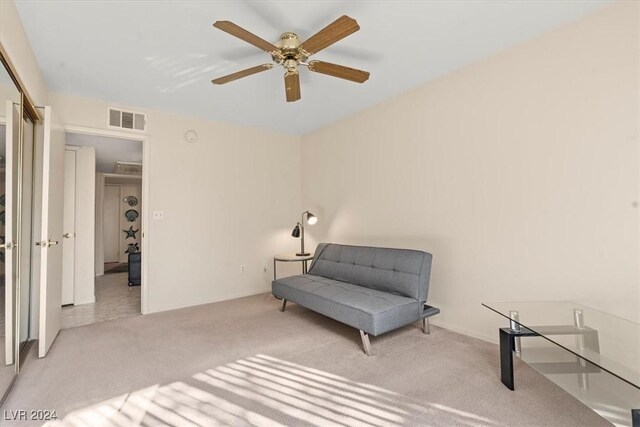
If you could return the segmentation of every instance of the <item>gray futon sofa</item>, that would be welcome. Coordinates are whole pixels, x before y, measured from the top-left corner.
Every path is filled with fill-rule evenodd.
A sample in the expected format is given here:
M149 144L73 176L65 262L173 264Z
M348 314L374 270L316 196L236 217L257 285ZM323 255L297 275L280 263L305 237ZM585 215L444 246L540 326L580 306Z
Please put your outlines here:
M431 267L432 255L426 252L415 250L381 248L322 243L317 247L311 266L306 274L277 279L272 282L272 294L282 300L281 312L285 310L287 301L292 301L302 306L360 330L365 354L371 355L369 334L375 336L421 320L424 334L429 334L428 317L439 313L439 309L426 305Z

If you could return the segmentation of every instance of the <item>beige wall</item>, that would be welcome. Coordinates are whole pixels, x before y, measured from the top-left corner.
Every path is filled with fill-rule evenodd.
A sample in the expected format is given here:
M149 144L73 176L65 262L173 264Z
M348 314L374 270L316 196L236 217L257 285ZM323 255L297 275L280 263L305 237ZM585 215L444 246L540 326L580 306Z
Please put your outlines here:
M495 341L497 325L505 324L479 305L484 301L567 299L581 302L640 321L638 176L639 70L638 2L620 2L582 20L473 65L326 128L303 137L303 206L321 216L317 226L306 229L314 240L424 249L435 254L429 301L443 310L436 322L459 331Z
M38 105L46 105L48 97L48 91L40 70L26 35L13 0L2 0L0 3L0 43L10 59L32 100Z
M227 299L269 291L270 285L273 253L294 251L297 241L288 235L301 212L300 159L301 155L299 138L285 135L148 110L149 160L144 166L150 170L149 204L144 210L164 212L164 220L150 220L145 231L148 238L148 256L149 263L148 308L149 312ZM107 102L51 93L50 102L66 124L104 129L106 125ZM199 142L191 144L184 141L184 134L191 128L199 133ZM240 273L240 265L246 265L245 273ZM266 263L268 272L262 271Z

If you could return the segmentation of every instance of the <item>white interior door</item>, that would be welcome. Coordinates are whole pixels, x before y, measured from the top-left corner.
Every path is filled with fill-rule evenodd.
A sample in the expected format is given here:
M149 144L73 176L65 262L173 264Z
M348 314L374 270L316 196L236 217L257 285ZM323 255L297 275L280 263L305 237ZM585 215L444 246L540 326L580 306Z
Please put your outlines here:
M15 346L14 336L16 317L14 311L16 296L15 287L18 269L15 247L18 232L17 221L17 204L18 162L19 127L21 118L20 106L14 106L13 101L6 101L6 121L5 182L5 241L3 245L5 253L5 338L5 360L7 365L14 364Z
M75 226L76 204L76 150L65 150L64 159L64 208L63 231L64 231L62 243L63 259L62 305L74 304L75 276L75 237L76 233Z
M51 107L46 106L44 110L44 130L42 176L42 218L40 242L38 242L41 251L40 284L39 353L39 357L45 357L59 332L61 323L62 275L63 253L62 249L63 231L65 133L62 125L55 117Z
M121 186L117 185L105 185L104 193L103 212L103 229L104 263L118 262L120 257L120 233Z

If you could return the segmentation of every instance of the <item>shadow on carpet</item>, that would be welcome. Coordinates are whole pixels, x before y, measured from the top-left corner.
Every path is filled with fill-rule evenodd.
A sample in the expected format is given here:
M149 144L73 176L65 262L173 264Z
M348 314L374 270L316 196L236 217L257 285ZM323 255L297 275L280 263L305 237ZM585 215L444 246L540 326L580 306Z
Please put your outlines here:
M195 374L187 380L174 382L167 385L156 385L111 399L93 406L72 412L63 419L44 424L51 427L87 425L134 426L163 424L172 426L187 425L243 425L266 426L316 425L329 426L361 425L380 426L427 425L435 419L441 425L497 426L502 424L484 417L436 403L415 401L409 397L369 384L352 381L347 378L273 357L259 354Z

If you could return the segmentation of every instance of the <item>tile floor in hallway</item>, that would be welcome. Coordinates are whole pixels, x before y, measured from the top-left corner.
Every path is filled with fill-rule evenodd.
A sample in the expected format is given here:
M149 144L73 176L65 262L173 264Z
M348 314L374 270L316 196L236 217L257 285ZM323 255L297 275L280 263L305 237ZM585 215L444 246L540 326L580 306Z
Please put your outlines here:
M96 296L96 302L92 304L66 306L62 308L62 327L63 329L110 320L139 315L141 311L141 290L140 286L128 287L127 275L126 271L121 273L107 274L96 278L95 290Z

